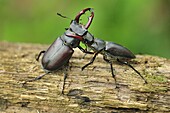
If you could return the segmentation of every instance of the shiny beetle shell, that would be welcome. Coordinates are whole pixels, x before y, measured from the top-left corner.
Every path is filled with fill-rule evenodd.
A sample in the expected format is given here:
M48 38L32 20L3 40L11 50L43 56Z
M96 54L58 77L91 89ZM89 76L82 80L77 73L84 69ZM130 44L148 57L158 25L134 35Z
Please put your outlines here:
M42 59L42 65L44 69L45 70L50 71L54 71L60 68L65 64L68 62L72 55L74 51L73 49L68 46L64 44L60 37L58 39L57 37L57 41L56 39L53 43L48 49L45 53Z
M102 40L98 38L96 38L95 37L94 42L90 47L95 51L100 51L102 49L105 51L101 53L105 54L106 56L120 58L122 57L123 58L128 58L130 59L135 58L135 55L129 50L121 45L111 42Z
M106 46L105 51L111 55L112 56L125 58L129 58L130 59L135 58L135 55L129 50L121 45L111 42L106 41Z

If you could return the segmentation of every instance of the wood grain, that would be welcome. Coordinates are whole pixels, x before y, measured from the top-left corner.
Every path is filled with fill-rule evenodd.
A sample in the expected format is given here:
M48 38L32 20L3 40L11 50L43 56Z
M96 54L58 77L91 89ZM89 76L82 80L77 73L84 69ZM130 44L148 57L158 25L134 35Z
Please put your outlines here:
M22 85L23 81L33 78L44 73L41 67L40 62L35 61L35 56L42 50L46 50L48 46L47 45L33 44L18 43L0 42L0 88L0 112L22 112L26 113L49 112L47 113L60 112L154 112L170 112L170 60L165 58L161 58L156 56L144 55L137 55L137 58L130 62L147 80L149 84L143 84L143 80L130 68L126 66L115 63L113 65L117 79L118 87L119 88L115 89L115 84L110 72L110 66L103 60L101 55L97 56L95 62L83 71L81 71L81 67L88 63L92 57L92 55L88 55L82 60L83 54L80 50L76 49L70 61L68 75L64 91L65 95L61 95L61 91L63 82L63 70L60 70L54 73L47 75L40 80Z

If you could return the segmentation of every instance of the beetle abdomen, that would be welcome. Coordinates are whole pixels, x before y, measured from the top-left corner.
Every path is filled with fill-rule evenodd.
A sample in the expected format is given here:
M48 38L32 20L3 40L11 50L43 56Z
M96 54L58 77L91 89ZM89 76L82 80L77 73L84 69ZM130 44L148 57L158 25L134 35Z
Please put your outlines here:
M61 41L60 37L55 41L54 41L52 45L48 48L44 55L42 59L42 65L44 69L50 71L54 71L60 68L67 63L68 63L68 62L72 55L74 51L73 49L65 45L64 44L62 40Z
M114 57L118 57L129 58L130 59L135 58L135 56L131 51L124 47L118 44L111 42L107 42L106 40L106 46L105 51Z

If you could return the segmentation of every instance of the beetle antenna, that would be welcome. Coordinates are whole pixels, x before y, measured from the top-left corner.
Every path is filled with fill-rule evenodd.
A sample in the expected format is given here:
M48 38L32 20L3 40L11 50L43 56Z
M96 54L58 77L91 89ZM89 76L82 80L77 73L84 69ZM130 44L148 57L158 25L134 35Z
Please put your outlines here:
M72 20L72 19L59 13L57 13L57 15L63 18L67 18L66 19Z

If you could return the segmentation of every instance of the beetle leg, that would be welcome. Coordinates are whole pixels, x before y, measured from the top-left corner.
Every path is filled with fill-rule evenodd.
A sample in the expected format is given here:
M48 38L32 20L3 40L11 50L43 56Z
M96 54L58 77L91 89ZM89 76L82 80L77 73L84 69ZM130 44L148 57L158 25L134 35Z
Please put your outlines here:
M83 66L82 69L83 70L88 66L93 63L96 57L99 53L103 51L103 49L102 49L97 52L95 54L89 63Z
M68 73L67 75L67 69L64 73L64 76L62 89L61 93L64 95L65 84L67 77Z
M85 50L87 51L91 51L92 49L91 48L87 48L87 46L85 44L86 48ZM82 58L83 60L87 54L86 52ZM94 55L94 52L93 53Z
M147 82L143 76L131 65L127 62L122 61L118 59L117 60L118 62L126 65L133 69L144 81L146 85L147 83Z
M50 73L51 72L46 72L48 73L45 73L36 77L33 79L28 80L23 83L23 85L27 83L28 82L32 82L40 79L45 76L45 75Z
M41 51L36 59L36 61L39 61L39 59L42 53L45 53L45 51Z
M112 72L112 77L114 78L116 87L117 89L117 83L116 80L117 82L115 75L113 71L114 71L112 64L112 62L105 57L107 56L103 56L103 58L106 62L110 64L111 74Z
M36 77L37 78L35 78L31 80L28 81L30 82L35 81L40 79L45 76L45 75L51 73L49 72L46 73L41 75Z
M94 52L87 51L87 49L84 49L80 46L77 47L84 53L89 54L94 54Z
M69 60L63 67L65 68L63 68L64 72L63 84L61 94L64 95L65 85L66 80L68 76L68 68L70 68L69 64Z

